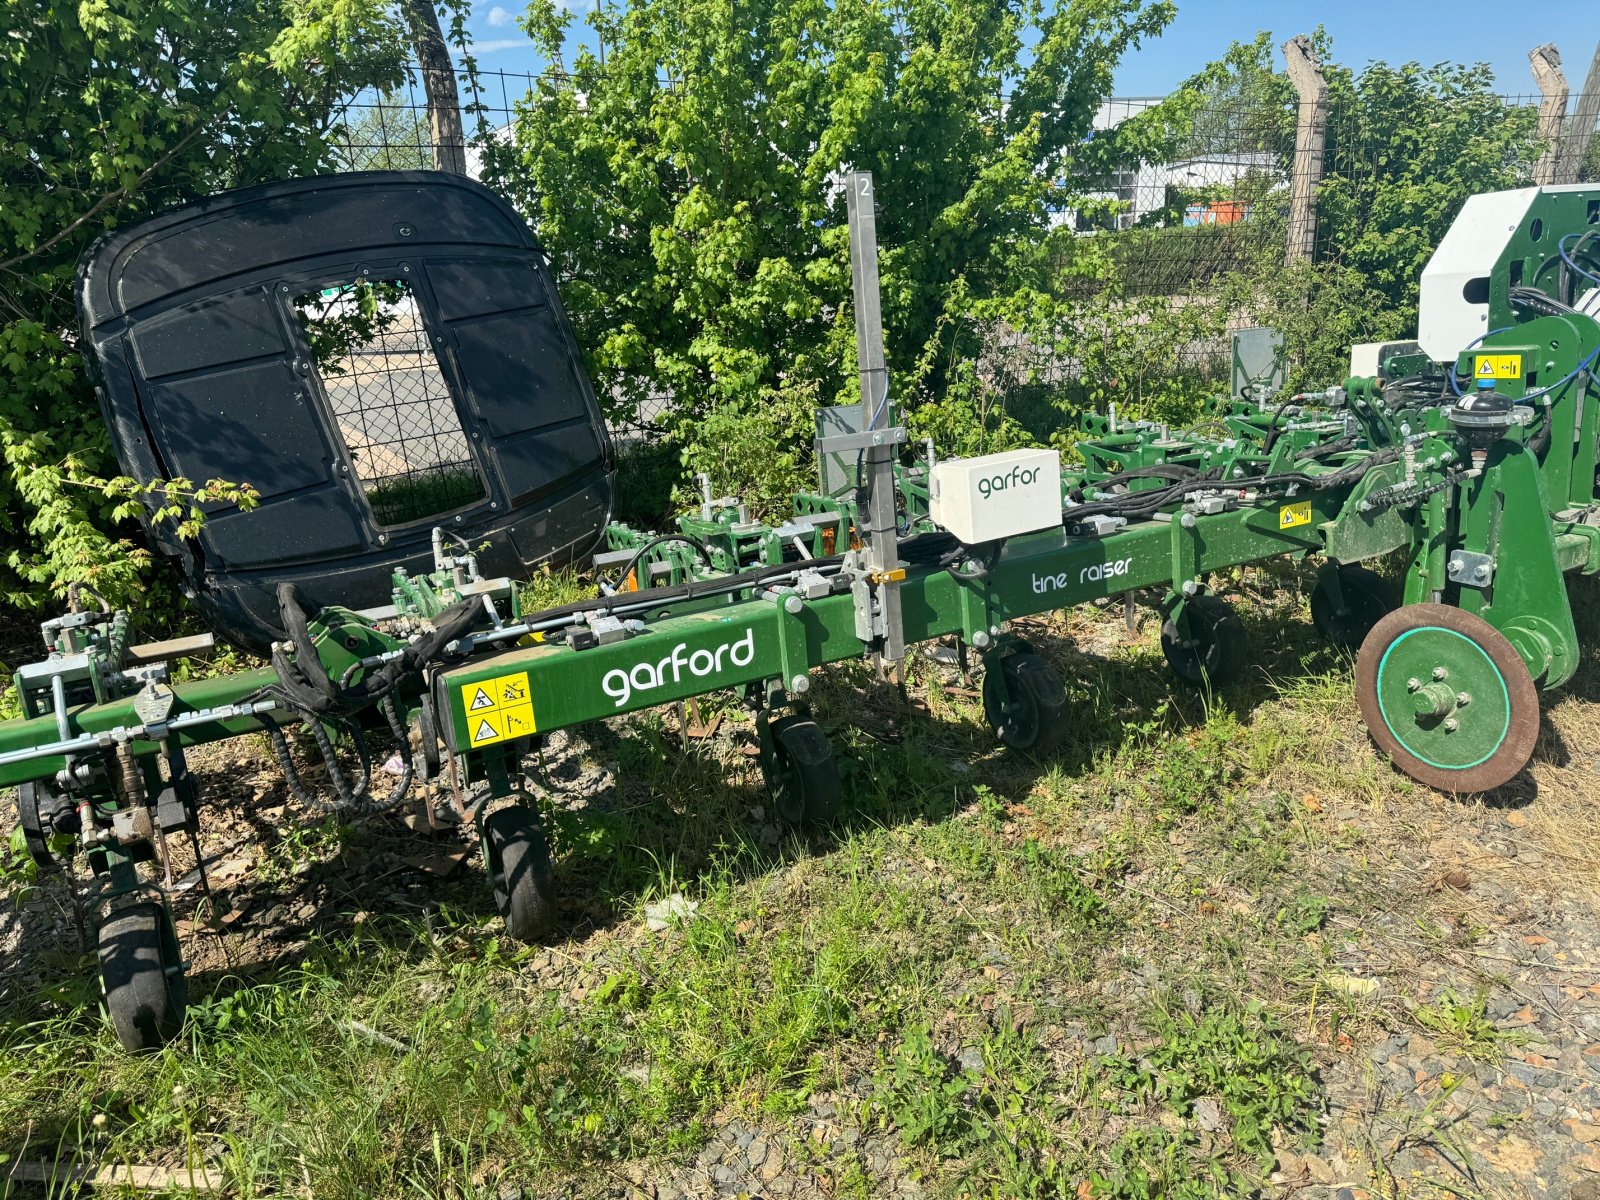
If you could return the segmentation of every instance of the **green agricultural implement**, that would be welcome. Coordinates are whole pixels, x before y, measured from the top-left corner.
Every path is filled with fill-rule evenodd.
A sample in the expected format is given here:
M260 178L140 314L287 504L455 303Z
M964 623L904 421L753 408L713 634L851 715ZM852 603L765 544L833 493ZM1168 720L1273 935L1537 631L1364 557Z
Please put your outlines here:
M1211 582L1235 567L1285 555L1318 561L1311 616L1325 638L1356 653L1358 703L1375 743L1403 773L1448 793L1493 790L1526 769L1540 729L1538 694L1571 678L1580 653L1563 576L1600 570L1596 397L1591 375L1600 339L1600 188L1529 189L1473 198L1428 267L1418 341L1355 349L1360 372L1315 394L1212 401L1202 430L1088 416L1071 470L1050 450L941 461L895 422L879 336L871 177L847 178L862 401L818 419L823 484L778 525L755 520L736 497L712 497L663 535L609 523L610 452L540 256L510 212L476 185L420 173L274 187L208 203L158 226L219 245L256 245L217 230L247 218L268 249L250 277L138 268L149 247L182 242L140 227L92 253L84 271L85 335L103 381L108 419L127 471L256 480L265 460L294 474L253 513L214 515L196 544L152 523L151 540L174 556L217 633L264 656L270 665L227 677L173 684L167 667L210 638L131 645L131 618L75 591L70 612L43 625L50 656L15 673L25 716L0 727L0 786L15 787L29 848L43 869L92 874L107 1011L130 1049L159 1045L183 1025L183 960L166 903L174 838L194 839L203 790L187 759L192 746L247 735L264 738L298 796L319 805L289 745L324 760L333 804L392 807L425 784L479 829L495 900L512 937L542 939L559 924L550 855L521 762L549 732L721 690L740 692L754 715L763 769L779 813L792 822L825 821L844 801L832 749L805 704L817 668L865 655L892 675L913 645L942 642L981 671L984 716L1007 748L1046 755L1073 720L1056 671L1008 626L1014 619L1143 590L1160 597L1166 661L1188 684L1222 686L1247 662L1243 625ZM591 556L602 585L593 599L538 613L521 613L509 575L533 562ZM420 451L397 410L387 428L349 394L378 365L417 384L433 441ZM393 230L389 245L303 247L280 233L297 214L335 212L318 227ZM395 745L398 775L374 770L376 743ZM348 516L358 538L348 552L325 541ZM204 329L235 340L226 354L195 341ZM298 421L319 449L283 444ZM184 434L195 412L228 426ZM1395 563L1397 584L1360 564ZM460 439L440 450L444 418Z

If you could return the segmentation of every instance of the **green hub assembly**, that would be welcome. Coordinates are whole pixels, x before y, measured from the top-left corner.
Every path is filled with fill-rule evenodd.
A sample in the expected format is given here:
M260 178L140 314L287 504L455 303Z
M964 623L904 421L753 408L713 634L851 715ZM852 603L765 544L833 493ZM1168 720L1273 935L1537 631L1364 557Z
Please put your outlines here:
M1381 620L1363 644L1357 672L1358 700L1375 741L1413 777L1447 791L1476 792L1499 786L1518 774L1531 756L1538 732L1539 712L1536 689L1525 663L1505 637L1477 616L1447 605L1417 604L1397 610Z

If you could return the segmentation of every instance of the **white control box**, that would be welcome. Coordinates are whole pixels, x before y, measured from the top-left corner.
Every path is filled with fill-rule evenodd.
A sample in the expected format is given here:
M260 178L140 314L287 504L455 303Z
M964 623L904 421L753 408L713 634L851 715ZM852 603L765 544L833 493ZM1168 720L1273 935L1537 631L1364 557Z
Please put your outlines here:
M1061 525L1063 508L1059 451L1030 449L977 457L936 462L930 478L930 515L936 524L952 533L964 544L976 545Z

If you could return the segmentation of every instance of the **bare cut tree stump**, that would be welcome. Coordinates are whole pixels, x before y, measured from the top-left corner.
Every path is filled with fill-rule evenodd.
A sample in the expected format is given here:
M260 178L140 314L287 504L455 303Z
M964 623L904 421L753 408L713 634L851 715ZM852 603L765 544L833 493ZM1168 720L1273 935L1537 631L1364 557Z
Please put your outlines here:
M1529 51L1530 65L1537 85L1543 98L1539 109L1538 136L1545 146L1533 170L1533 183L1543 186L1554 182L1564 120L1570 93L1569 85L1561 69L1561 57L1554 43L1546 43Z

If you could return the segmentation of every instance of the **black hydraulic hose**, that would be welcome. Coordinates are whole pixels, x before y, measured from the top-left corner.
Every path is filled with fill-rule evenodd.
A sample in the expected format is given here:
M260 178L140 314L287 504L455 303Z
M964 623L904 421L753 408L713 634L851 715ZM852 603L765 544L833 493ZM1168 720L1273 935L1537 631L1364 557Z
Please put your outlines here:
M1269 455L1280 435L1279 422L1288 405L1280 403L1274 410L1264 435L1262 449L1263 455Z
M1512 304L1542 315L1560 316L1572 314L1577 311L1574 307L1550 296L1535 288L1527 287L1515 287L1508 290L1508 298Z
M380 708L394 737L399 745L401 769L400 777L391 793L375 810L382 812L391 811L403 802L411 789L414 777L410 744L406 729L400 719L393 695L384 697L380 704Z
M350 736L356 751L361 770L359 779L352 789L352 794L359 800L370 799L372 776L372 759L363 733L357 724L346 716L335 716L333 719L343 726Z
M1125 480L1156 478L1179 482L1191 480L1201 474L1199 469L1176 463L1161 463L1119 472L1105 480L1097 481L1098 486L1113 486ZM1068 497L1081 502L1085 488L1093 485L1086 483L1081 487L1075 488Z
M1528 442L1529 451L1537 458L1542 460L1552 441L1552 422L1547 411L1545 420L1539 429Z
M317 809L323 807L303 784L294 763L283 731L268 712L259 712L255 717L267 733L277 761L291 793L300 803L308 808Z
M1293 471L1222 481L1199 479L1165 488L1092 502L1063 510L1063 520L1069 522L1080 521L1088 516L1109 515L1133 518L1148 516L1170 504L1179 502L1188 494L1211 487L1224 487L1230 491L1252 488L1264 489L1297 485L1317 492L1340 486L1359 478L1373 467L1398 458L1398 451L1390 450L1377 453L1348 466L1320 475Z
M660 535L652 538L639 547L617 576L613 586L620 589L646 553L660 545L674 543L686 544L693 548L710 569L715 569L709 548L700 540L690 535L678 533Z
M281 617L296 652L292 662L276 648L271 659L283 686L291 693L298 707L307 707L316 712L326 712L336 708L354 712L381 700L403 679L437 657L444 647L459 639L488 616L482 603L476 596L460 601L433 618L433 630L408 644L401 653L353 686L341 687L330 678L316 650L301 595L295 583L281 583L277 590Z
M760 567L734 574L665 587L644 589L573 602L523 616L522 623L542 623L568 616L580 616L592 613L610 614L620 608L646 610L670 603L720 595L755 587L773 578L793 575L803 569L826 569L838 567L843 561L843 554L828 557ZM494 631L489 631L484 640L495 641ZM903 551L918 539L902 544Z
M347 806L354 804L359 797L352 789L337 762L331 741L321 723L315 716L308 715L303 718L302 724L316 743L324 761L328 774L330 783L340 804Z

